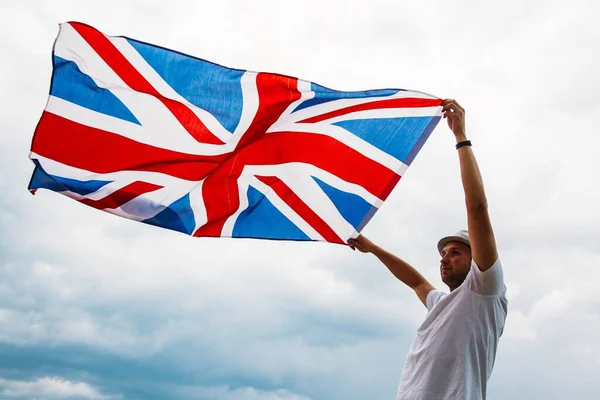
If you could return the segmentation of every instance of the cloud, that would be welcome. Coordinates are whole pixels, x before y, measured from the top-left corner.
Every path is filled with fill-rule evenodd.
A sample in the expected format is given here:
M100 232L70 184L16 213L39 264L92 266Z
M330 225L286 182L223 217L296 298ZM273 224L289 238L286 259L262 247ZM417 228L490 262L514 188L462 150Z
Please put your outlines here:
M52 377L44 377L33 381L18 381L8 380L0 378L0 399L7 399L51 400L68 399L93 400L116 400L122 398L119 396L106 396L100 393L98 390L83 382L73 382L58 378Z
M300 396L286 390L264 391L249 387L241 388L232 390L227 387L183 387L175 389L177 393L188 398L200 398L208 400L294 400L310 400L310 397Z

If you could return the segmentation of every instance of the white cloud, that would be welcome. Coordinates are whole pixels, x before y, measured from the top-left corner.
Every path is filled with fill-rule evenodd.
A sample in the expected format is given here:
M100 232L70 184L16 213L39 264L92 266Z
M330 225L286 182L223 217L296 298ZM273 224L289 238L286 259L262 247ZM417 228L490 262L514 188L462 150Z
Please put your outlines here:
M5 399L54 400L66 399L95 400L116 400L122 397L108 396L102 394L96 389L84 382L73 382L59 378L49 377L45 377L32 381L24 381L8 380L0 378L0 398Z
M199 398L209 400L311 400L309 397L301 396L286 390L274 390L272 391L258 390L252 387L246 387L235 389L223 386L224 387L184 387L176 388L176 392L187 398Z
M528 318L524 316L521 310L512 310L510 314L510 319L507 323L503 336L509 339L518 340L523 340L532 341L536 339L537 335Z

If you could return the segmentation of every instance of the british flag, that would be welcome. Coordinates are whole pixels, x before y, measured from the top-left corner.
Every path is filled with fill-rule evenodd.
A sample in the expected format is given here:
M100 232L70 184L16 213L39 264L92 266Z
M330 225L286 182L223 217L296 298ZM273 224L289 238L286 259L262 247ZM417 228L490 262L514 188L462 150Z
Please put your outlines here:
M85 23L71 22L61 24L53 49L53 69L49 99L33 136L30 158L35 165L29 188L34 193L40 187L58 192L87 205L126 218L200 237L231 237L342 242L357 236L390 194L439 121L441 114L441 99L424 93L400 89L357 91L338 91L285 75L233 69L126 37L106 35Z

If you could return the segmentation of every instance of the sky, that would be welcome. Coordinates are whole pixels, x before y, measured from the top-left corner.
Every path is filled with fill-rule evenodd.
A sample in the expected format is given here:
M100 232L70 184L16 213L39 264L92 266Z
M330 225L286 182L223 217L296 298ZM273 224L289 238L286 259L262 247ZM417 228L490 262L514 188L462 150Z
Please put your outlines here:
M50 83L52 46L61 22L82 21L110 35L122 35L170 48L230 67L291 75L339 90L405 88L457 99L466 109L467 132L480 165L506 281L510 309L488 390L488 399L600 399L600 211L600 189L597 184L600 104L599 4L590 0L478 2L474 0L442 1L355 0L255 1L70 1L0 0L0 269L0 400L47 399L125 400L150 399L335 400L394 399L406 354L426 311L412 291L396 280L376 258L335 244L196 238L120 218L82 205L56 193L41 190L33 197L26 189L34 166L28 158L33 132L46 103ZM435 244L441 237L467 227L454 138L445 124L440 123L395 189L362 234L416 266L435 287L443 288Z

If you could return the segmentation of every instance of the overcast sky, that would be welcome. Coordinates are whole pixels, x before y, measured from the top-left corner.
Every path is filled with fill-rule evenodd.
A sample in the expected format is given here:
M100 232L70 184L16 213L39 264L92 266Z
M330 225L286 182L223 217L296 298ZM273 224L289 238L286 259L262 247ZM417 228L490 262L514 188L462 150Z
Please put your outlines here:
M598 168L600 99L599 4L593 1L400 1L396 0L212 1L68 1L0 0L0 313L0 399L158 399L339 400L394 399L405 355L425 312L415 295L373 258L340 245L232 239L199 239L124 219L82 205L56 193L41 190L33 197L26 189L34 165L27 159L32 135L47 100L51 73L51 49L61 21L83 21L110 35L122 35L185 52L230 67L287 74L341 90L405 88L457 99L467 109L467 129L482 171L508 289L509 313L488 391L490 399L600 399L600 226ZM387 201L362 233L413 264L438 288L442 288L435 245L440 237L467 226L453 135L442 121Z

